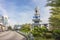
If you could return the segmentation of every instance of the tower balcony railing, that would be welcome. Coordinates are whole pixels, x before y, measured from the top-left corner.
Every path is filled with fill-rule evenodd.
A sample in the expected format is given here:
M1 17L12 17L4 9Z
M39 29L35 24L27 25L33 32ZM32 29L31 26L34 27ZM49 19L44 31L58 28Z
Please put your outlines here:
M33 25L40 25L40 23L33 23Z
M40 21L40 19L31 19L34 21Z

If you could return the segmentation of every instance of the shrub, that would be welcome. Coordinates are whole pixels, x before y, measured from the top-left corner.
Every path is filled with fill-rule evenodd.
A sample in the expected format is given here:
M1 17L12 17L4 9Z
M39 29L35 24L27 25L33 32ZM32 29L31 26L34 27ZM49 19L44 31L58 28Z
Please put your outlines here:
M60 40L60 29L55 29L57 30L53 30L53 34L55 39L58 40Z
M52 33L45 33L45 36L47 39L52 38L53 38L53 37Z

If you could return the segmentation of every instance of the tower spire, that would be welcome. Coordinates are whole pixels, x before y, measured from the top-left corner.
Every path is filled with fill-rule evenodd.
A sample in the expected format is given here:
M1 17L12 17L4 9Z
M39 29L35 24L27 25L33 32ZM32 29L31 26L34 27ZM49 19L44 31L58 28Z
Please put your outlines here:
M35 15L39 15L39 8L38 5L35 9Z

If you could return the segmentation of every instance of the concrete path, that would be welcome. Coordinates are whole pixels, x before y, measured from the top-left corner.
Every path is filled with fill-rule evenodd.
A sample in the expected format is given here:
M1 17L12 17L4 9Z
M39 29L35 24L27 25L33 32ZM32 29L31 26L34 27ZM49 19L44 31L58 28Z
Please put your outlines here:
M27 39L23 36L14 31L8 31L0 33L0 40L25 40Z

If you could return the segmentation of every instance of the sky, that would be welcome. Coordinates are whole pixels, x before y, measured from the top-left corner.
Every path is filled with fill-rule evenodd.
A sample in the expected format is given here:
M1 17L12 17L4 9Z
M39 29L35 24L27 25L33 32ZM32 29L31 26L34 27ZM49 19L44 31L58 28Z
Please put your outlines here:
M0 0L0 15L3 15L8 17L8 21L10 25L18 24L31 23L32 23L32 21L35 11L36 6L38 6L40 10L39 9L40 13L40 18L42 21L42 23L48 23L48 19L50 16L49 12L51 11L49 11L50 7L46 7L47 1L48 0Z

